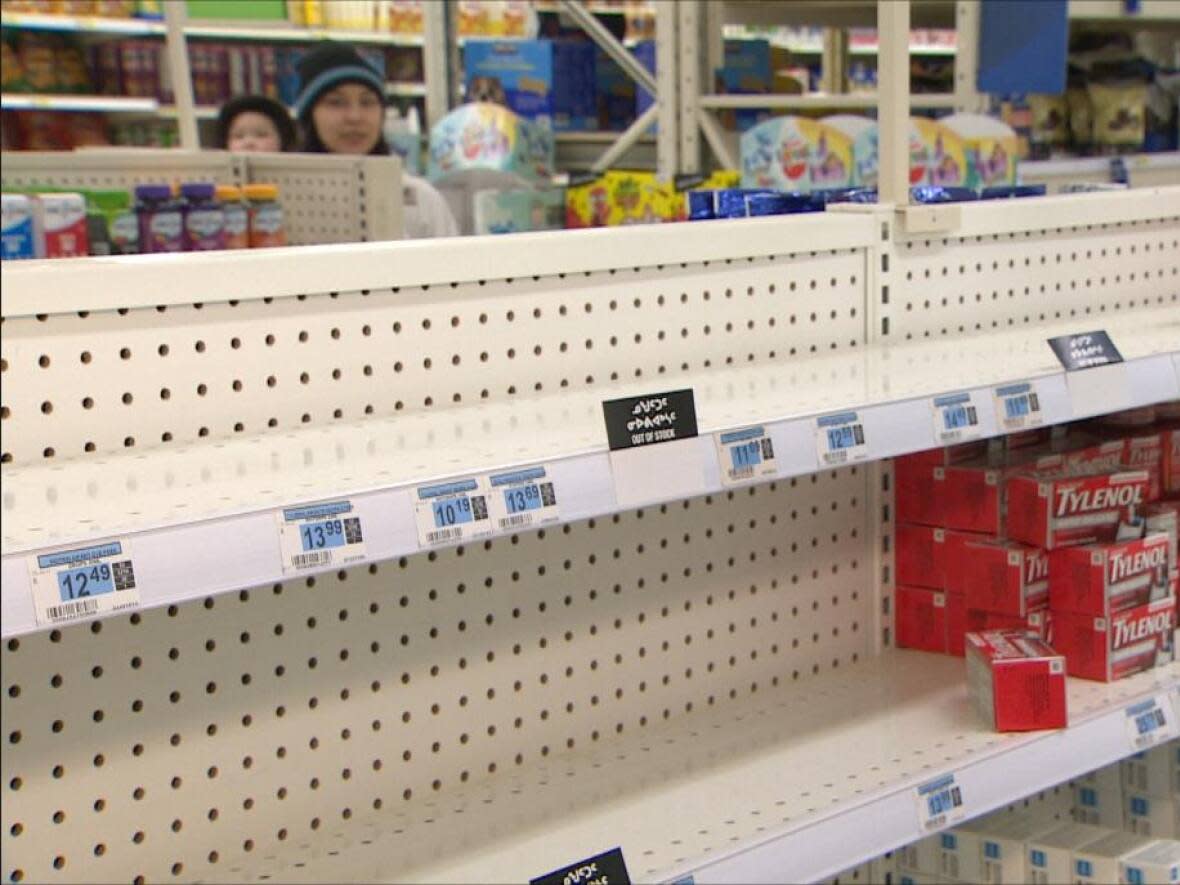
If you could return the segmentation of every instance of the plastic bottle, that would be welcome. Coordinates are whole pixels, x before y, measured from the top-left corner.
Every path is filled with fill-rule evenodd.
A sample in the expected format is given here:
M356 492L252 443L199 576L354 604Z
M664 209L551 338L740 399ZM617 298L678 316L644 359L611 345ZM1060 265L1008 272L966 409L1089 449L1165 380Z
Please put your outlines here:
M135 190L136 211L139 221L139 241L141 253L180 252L184 247L184 235L182 211L180 202L174 198L172 189L168 184L138 185Z
M219 185L216 189L216 198L222 207L224 216L224 249L242 249L250 247L248 210L244 202L241 188L231 185Z
M249 244L251 248L282 246L286 245L282 208L278 201L278 187L272 184L248 184L242 189L248 202L249 222Z
M220 250L225 248L225 213L215 197L216 187L210 183L187 183L182 185L181 190L184 206L184 239L186 251L197 251Z

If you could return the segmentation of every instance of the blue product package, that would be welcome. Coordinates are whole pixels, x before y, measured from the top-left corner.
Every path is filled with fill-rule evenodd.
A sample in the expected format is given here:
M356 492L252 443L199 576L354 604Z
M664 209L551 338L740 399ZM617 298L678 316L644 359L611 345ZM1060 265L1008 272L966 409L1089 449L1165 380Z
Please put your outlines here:
M636 117L637 84L623 70L621 66L596 45L595 56L595 85L598 125L598 129L612 131L625 129Z
M776 192L778 193L757 193L746 195L747 215L751 217L769 215L792 214L823 211L824 205L822 201L815 199L814 194L806 193Z
M519 115L559 131L595 129L597 121L594 44L580 41L520 40L512 41L472 39L464 47L465 89L467 101L487 101L504 105Z
M759 194L774 194L775 191L768 189L750 189L733 188L716 191L715 212L715 218L738 218L747 217L748 213L747 206L747 197Z
M854 187L855 188L837 189L826 192L826 203L840 203L844 202L866 204L876 203L878 195L876 188Z
M916 203L924 204L974 201L978 199L978 193L970 188L945 186L923 185L911 188L911 199Z
M982 189L979 198L983 200L1037 196L1044 196L1047 192L1046 185L1010 185L987 187Z
M641 41L632 50L633 54L640 63L651 73L655 75L657 66L656 45L655 41ZM640 115L655 103L653 96L636 83L636 91L635 112L636 116ZM655 131L656 127L652 125L651 132Z
M0 199L0 258L7 260L36 258L36 251L32 203L29 197L16 194L3 194Z
M687 192L688 208L688 216L690 221L712 219L716 217L714 210L715 197L716 191L710 190L700 190Z
M771 91L773 76L771 68L770 43L764 39L734 39L724 41L724 64L714 72L720 92L727 94L765 94ZM742 109L734 114L737 130L743 132L773 115L769 110L757 109Z

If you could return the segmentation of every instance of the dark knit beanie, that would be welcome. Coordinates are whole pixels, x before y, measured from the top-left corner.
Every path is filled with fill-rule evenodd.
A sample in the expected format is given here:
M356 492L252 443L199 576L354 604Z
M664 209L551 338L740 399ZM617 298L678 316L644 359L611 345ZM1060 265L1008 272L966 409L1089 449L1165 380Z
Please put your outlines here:
M229 135L234 119L243 112L255 112L263 114L273 121L279 134L282 151L290 151L294 149L296 138L296 131L289 112L282 104L259 94L234 97L221 106L217 120L217 146L223 149L227 147Z
M300 86L299 94L294 107L295 116L301 120L309 113L322 94L343 83L359 83L372 89L383 103L385 102L384 84L380 76L359 54L352 46L340 43L326 42L314 48L297 63Z

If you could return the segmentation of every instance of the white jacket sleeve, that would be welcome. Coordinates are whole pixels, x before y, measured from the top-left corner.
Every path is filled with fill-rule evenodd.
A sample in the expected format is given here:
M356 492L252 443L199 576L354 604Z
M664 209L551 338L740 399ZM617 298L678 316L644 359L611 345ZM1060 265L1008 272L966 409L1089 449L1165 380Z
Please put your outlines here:
M403 173L403 201L404 239L411 239L460 236L459 227L446 201L436 188L427 181L419 177Z

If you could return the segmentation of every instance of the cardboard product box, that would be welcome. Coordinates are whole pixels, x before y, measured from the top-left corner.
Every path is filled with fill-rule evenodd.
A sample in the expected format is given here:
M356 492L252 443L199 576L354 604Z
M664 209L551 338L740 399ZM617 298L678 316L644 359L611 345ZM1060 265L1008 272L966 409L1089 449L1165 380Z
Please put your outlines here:
M1120 875L1119 882L1123 885L1148 885L1148 883L1173 883L1180 882L1180 841L1160 839L1124 858L1120 865Z
M947 653L962 658L965 654L965 638L968 631L967 622L967 605L965 597L961 594L946 592Z
M1159 501L1163 495L1163 473L1165 433L1155 430L1148 433L1135 433L1125 438L1122 466L1131 469L1141 469L1147 471L1150 478L1144 501L1148 503Z
M1013 539L1050 550L1068 545L1104 543L1116 540L1121 525L1132 523L1135 512L1142 505L1149 478L1143 470L1067 478L1057 478L1027 474L1014 476L1007 482L1007 533Z
M897 521L940 526L944 525L942 485L945 467L983 457L987 451L987 442L979 441L951 447L926 450L897 457L893 463L894 507Z
M38 257L54 258L88 256L89 252L89 241L86 217L86 206L84 197L78 193L42 193L31 197L36 243L44 249Z
M895 638L897 647L947 653L947 611L946 594L926 588L898 586L895 592Z
M925 874L933 876L938 875L939 865L939 854L940 848L939 833L922 838L899 849L896 853L898 871L913 873Z
M993 542L996 536L982 533L946 529L944 533L944 561L946 565L944 572L944 589L949 593L954 593L966 596L965 571L959 565L963 555L963 547L968 544Z
M1136 540L1063 548L1053 551L1049 558L1049 588L1051 608L1056 612L1065 611L1107 617L1119 612L1171 597L1169 550L1169 537L1160 532Z
M1016 630L1035 634L1043 640L1048 641L1051 627L1051 612L1047 608L1029 612L1024 616L1006 614L983 610L973 609L968 606L965 617L965 625L967 632L982 632L990 630Z
M1115 439L1096 439L1088 435L1079 434L1068 438L1050 443L1063 457L1063 474L1070 476L1078 476L1099 473L1117 472L1125 466L1125 444L1122 437Z
M939 875L950 881L973 882L982 882L982 847L984 835L990 824L988 818L978 818L956 826L937 834L939 849Z
M1002 537L1005 533L1005 519L1008 508L1007 485L1010 478L1023 474L1050 476L1060 476L1064 463L1063 455L1055 453L1042 453L1034 449L1025 449L998 457L993 455L976 462L946 467L942 492L944 499L944 522L947 528L985 533Z
M1174 839L1180 829L1180 810L1177 806L1177 796L1158 797L1145 792L1124 790L1123 803L1124 827L1127 831L1148 837Z
M637 83L623 71L622 67L596 45L595 64L597 117L599 130L622 131L636 118Z
M506 106L521 116L558 131L582 131L595 129L597 124L594 43L579 41L519 40L507 41L472 39L464 46L465 96L467 101L488 101Z
M1162 432L1161 437L1162 459L1161 472L1162 492L1163 496L1175 496L1180 495L1180 429L1170 429Z
M1066 727L1068 721L1066 692L1065 659L1036 635L1017 631L989 631L967 634L966 644L969 694L976 709L987 724L997 731L1023 731Z
M900 522L895 529L896 550L895 561L897 583L912 586L943 589L945 585L945 561L944 557L946 530L938 527Z
M1177 543L1180 538L1180 501L1172 500L1165 500L1148 504L1143 509L1145 535L1161 533L1168 537L1168 554L1169 568L1175 573L1180 567L1180 550Z
M962 587L969 609L989 611L1026 618L1030 612L1043 610L1049 604L1049 562L1046 550L1005 540L968 541L958 547L956 556L947 558L946 569L956 577L948 580L948 586Z
M1104 766L1075 779L1073 786L1073 804L1070 812L1076 822L1119 830L1123 829L1123 790L1121 773L1116 766Z
M1174 598L1170 597L1105 617L1071 612L1053 612L1050 638L1054 647L1065 655L1069 675L1101 681L1113 681L1169 663L1173 660L1173 631L1176 625L1176 607Z
M1121 761L1120 766L1122 784L1125 791L1164 797L1180 795L1180 742L1173 741L1133 755Z
M1060 821L1043 821L1028 813L998 814L989 815L985 822L980 841L980 881L998 885L1011 885L1028 881L1026 843L1055 829L1060 825Z
M764 39L731 39L724 42L724 65L715 71L715 86L719 94L766 94L771 92L773 84L770 42ZM773 115L768 109L744 109L735 111L721 111L719 115L723 126L743 132Z
M1117 832L1089 843L1074 851L1072 875L1070 880L1078 885L1106 885L1118 881L1121 864L1131 856L1150 844L1152 840L1133 833Z
M1074 852L1083 848L1088 844L1114 834L1116 830L1082 823L1067 823L1038 836L1031 837L1026 844L1028 881L1034 885L1055 885L1072 882L1073 858Z

